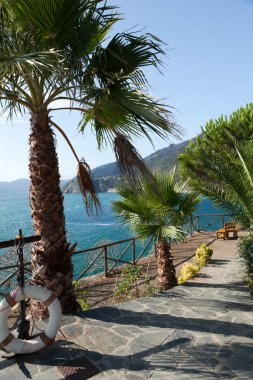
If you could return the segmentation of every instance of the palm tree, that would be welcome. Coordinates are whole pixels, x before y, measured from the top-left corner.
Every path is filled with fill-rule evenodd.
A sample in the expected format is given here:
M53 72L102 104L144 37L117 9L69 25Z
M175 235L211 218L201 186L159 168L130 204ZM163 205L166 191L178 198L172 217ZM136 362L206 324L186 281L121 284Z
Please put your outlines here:
M181 241L185 238L186 234L185 224L190 221L192 214L196 209L198 203L198 199L195 193L187 191L187 183L177 179L174 171L165 176L156 175L157 190L144 179L139 187L134 187L128 183L121 186L118 190L121 197L119 200L113 202L113 209L119 216L122 223L130 227L136 236L143 239L153 237L156 243L158 260L157 264L158 268L158 283L165 289L169 289L177 284L174 265L170 250L171 244L177 242Z
M67 242L63 207L63 198L59 185L59 171L53 128L62 133L73 152L78 163L78 177L88 212L99 211L100 205L91 179L89 165L83 160L79 160L70 142L61 127L52 120L51 116L54 112L64 109L80 112L82 117L78 130L83 133L88 123L93 127L100 150L108 141L114 148L117 160L124 172L132 178L142 174L151 180L151 176L131 142L131 137L144 135L151 140L151 133L166 138L170 133L178 135L178 129L173 122L168 108L147 94L147 80L141 68L147 66L160 67L160 57L163 53L161 41L153 35L145 34L139 36L133 33L118 33L109 40L107 35L115 22L120 20L115 8L106 5L105 1L87 0L0 0L0 98L4 112L8 112L10 119L15 113L30 114L31 132L29 140L30 146L30 203L35 234L41 234L41 240L33 247L32 256L33 283L48 287L56 292L60 299L64 313L73 311L77 308L72 285L73 271L71 257L76 246ZM41 314L43 309L38 305L33 303L33 314ZM57 106L57 101L64 101L66 106Z

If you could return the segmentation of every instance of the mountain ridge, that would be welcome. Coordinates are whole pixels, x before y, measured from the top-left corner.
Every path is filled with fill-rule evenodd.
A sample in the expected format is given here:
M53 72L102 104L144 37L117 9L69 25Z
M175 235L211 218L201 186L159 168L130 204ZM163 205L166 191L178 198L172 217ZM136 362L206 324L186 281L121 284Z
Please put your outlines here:
M178 167L178 162L177 158L179 154L183 153L186 147L192 139L187 140L176 144L171 144L167 147L161 149L151 154L144 158L146 164L152 172L164 173L165 174L175 166ZM96 192L106 192L120 184L120 171L118 167L116 161L111 163L105 164L93 169L92 171ZM75 176L74 178L69 181L63 189L63 193L76 193L80 192L79 184Z
M177 158L179 154L181 154L192 139L187 140L176 144L171 144L167 147L161 149L145 157L144 160L146 164L152 172L166 173L175 166L178 167L178 163ZM92 174L94 181L94 185L97 192L106 192L111 189L117 187L120 183L121 178L119 169L116 162L111 162L92 169ZM21 178L11 181L0 181L0 194L29 193L30 179ZM61 186L63 193L79 193L80 190L76 176L69 180L61 180Z
M11 181L0 181L0 194L11 194L24 193L28 193L29 191L30 184L30 180L25 178L21 178ZM61 188L64 188L65 186L69 181L70 180L61 180Z

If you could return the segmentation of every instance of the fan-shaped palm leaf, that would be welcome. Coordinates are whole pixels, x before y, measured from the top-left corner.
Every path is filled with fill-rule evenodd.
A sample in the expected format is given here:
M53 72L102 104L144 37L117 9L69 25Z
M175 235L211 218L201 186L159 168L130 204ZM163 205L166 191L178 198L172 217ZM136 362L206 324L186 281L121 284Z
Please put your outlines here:
M158 259L158 281L166 289L174 286L177 282L175 275L175 270L170 252L170 244L184 239L186 232L184 225L191 217L192 213L196 209L198 200L195 193L183 192L179 192L186 189L186 183L176 180L175 171L164 177L156 175L155 177L158 188L155 191L149 182L143 180L139 186L135 187L128 183L122 186L118 189L121 198L113 203L113 208L124 225L128 225L135 234L143 239L153 237L157 243Z
M198 199L195 193L183 193L178 192L176 188L179 183L182 189L182 182L177 180L174 172L165 177L156 175L155 177L160 191L155 191L148 181L143 180L141 186L133 188L130 183L123 185L118 189L121 199L113 202L113 209L120 217L121 221L125 224L129 223L134 232L143 237L145 232L145 237L153 236L157 239L165 238L170 240L169 232L172 231L171 240L176 241L176 232L178 232L178 240L182 239L184 232L183 226L190 218L192 214L196 209L198 203ZM149 228L150 231L148 235Z

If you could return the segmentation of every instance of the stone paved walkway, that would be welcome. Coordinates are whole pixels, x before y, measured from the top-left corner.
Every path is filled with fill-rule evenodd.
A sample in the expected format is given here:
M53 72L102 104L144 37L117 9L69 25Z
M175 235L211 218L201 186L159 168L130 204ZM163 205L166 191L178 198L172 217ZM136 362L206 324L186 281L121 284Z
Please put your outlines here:
M98 308L74 317L64 317L62 332L65 338L60 333L55 344L37 354L10 360L0 359L0 379L24 379L24 378L59 380L64 378L57 368L60 363L69 362L75 358L84 356L94 363L102 372L91 378L95 380L148 379L156 380L197 379L235 379L246 380L253 378L253 301L242 281L239 262L235 254L237 241L215 241L211 247L215 250L211 264L202 270L198 277L181 286L157 296L135 300L109 307Z

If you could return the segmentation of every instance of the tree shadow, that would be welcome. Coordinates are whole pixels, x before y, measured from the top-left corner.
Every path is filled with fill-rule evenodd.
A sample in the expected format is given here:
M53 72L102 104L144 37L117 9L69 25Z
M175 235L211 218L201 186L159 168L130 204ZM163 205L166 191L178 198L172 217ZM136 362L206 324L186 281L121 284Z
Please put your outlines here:
M234 310L238 310L244 312L244 311L248 312L252 311L252 305L245 303L234 302L230 301L216 300L215 299L209 300L202 300L201 298L201 308L207 308L212 309L216 311L224 311L228 309ZM191 297L190 301L195 301L195 308L200 301L199 298L195 298Z
M212 278L212 276L202 272L199 272L193 277L198 278Z
M17 364L20 370L24 374L26 378L33 378L35 371L31 371L32 366L39 366L42 373L50 368L65 364L74 359L84 357L93 363L101 372L109 370L123 370L140 372L143 371L157 371L171 376L174 372L183 376L202 376L207 379L250 378L250 374L253 370L253 354L251 345L244 343L219 344L206 338L204 342L197 344L191 339L183 336L184 330L179 338L177 333L171 335L162 344L145 349L128 355L110 354L103 353L104 349L101 347L102 352L88 350L71 341L63 340L56 341L55 344L46 348L40 352L28 355L21 355L12 360L12 364ZM18 379L19 373L17 368L16 376ZM241 374L244 376L236 377Z
M32 379L36 372L36 366L40 366L40 372L45 371L52 367L56 367L60 365L76 358L80 356L85 354L87 350L85 348L81 348L73 342L59 339L52 345L48 346L42 350L38 352L30 354L9 354L9 358L5 358L5 353L1 355L5 359L0 359L0 371L16 365L26 378ZM18 378L18 369L16 375L17 380Z
M245 286L244 286L242 281L238 282L233 282L225 284L221 283L210 283L204 282L206 283L196 282L191 279L191 281L188 281L183 284L183 287L188 287L192 288L196 287L196 288L200 287L201 288L213 288L228 289L232 291L235 290L240 292L249 293L249 289Z
M202 318L184 317L166 314L156 314L149 311L145 311L137 312L132 310L122 309L121 310L115 307L108 307L108 306L86 312L85 314L81 313L80 316L91 319L106 322L113 322L122 325L132 325L140 327L154 327L174 329L193 331L217 334L221 334L227 336L235 336L253 338L253 332L252 325L245 323L239 323ZM201 300L197 300L196 307L201 308Z
M231 260L223 259L216 259L212 258L210 261L210 266L216 266L225 265L229 263L230 263Z

